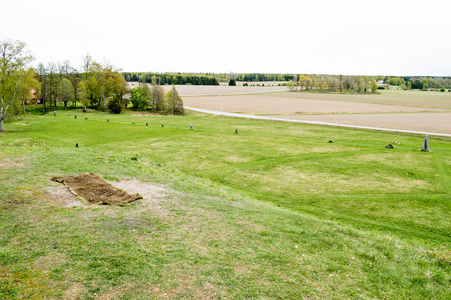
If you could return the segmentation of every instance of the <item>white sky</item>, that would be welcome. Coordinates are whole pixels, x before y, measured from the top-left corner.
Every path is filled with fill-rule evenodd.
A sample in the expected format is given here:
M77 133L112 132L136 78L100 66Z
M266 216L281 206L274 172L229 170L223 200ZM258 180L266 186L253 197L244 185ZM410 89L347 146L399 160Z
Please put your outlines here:
M451 1L398 1L308 0L251 1L241 0L214 1L200 0L149 1L83 0L74 1L54 0L0 0L0 40L7 38L26 42L36 59L34 63L69 60L74 67L80 68L83 54L90 53L97 62L106 60L125 71L178 72L243 72L383 75L428 75L451 76Z

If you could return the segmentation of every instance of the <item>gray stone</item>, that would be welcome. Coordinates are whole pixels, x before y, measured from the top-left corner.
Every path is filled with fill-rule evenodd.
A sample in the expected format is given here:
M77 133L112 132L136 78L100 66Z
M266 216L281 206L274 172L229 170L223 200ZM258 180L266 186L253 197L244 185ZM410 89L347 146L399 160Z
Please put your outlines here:
M429 152L429 139L427 134L424 138L422 146L421 151L428 152Z

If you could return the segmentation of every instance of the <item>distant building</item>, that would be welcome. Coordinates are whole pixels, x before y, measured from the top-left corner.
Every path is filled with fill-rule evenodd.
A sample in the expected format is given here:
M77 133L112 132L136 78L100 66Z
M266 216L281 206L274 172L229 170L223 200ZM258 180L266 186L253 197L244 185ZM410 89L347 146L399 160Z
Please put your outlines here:
M36 95L36 91L35 89L31 89L29 92L29 96L27 98L26 96L25 103L26 105L41 104L40 101L40 99L37 99Z
M385 87L388 85L382 81L384 80L379 80L376 82L378 87L381 86Z

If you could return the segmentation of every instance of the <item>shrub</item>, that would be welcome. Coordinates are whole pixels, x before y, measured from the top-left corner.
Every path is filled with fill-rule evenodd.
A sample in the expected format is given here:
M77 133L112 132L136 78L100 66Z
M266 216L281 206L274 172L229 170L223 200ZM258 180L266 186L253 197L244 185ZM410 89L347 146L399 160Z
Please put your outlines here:
M120 114L122 110L122 107L120 99L116 98L109 100L107 104L107 109L111 112L115 114Z
M440 92L445 92L445 90L446 89L442 88L441 87Z
M236 86L236 81L234 79L230 79L229 84L227 85L232 86Z
M381 90L385 90L385 87L381 86L378 86L377 89Z
M243 86L248 86L248 83L243 83Z

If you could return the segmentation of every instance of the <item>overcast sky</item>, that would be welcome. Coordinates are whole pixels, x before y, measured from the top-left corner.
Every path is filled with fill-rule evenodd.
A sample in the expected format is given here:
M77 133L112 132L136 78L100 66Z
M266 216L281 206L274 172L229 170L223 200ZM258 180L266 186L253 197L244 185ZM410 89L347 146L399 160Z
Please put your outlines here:
M383 0L373 1L286 0L270 1L211 1L196 0L186 1L150 1L80 0L74 1L28 0L0 1L0 39L11 39L26 42L35 58L35 64L69 60L74 67L80 68L83 54L89 53L96 60L101 62L105 60L126 71L177 72L231 72L302 73L364 75L428 75L451 76L451 1L387 1Z

